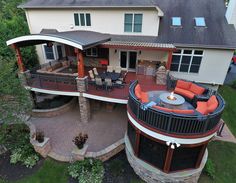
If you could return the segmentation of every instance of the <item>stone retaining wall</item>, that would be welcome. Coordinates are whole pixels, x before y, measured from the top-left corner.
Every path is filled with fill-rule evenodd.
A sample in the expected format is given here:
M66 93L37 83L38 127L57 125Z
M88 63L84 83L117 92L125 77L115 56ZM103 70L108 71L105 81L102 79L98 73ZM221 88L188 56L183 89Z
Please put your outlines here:
M206 162L208 154L207 149L204 156L200 167L197 169L187 171L183 171L174 173L171 173L167 174L152 166L144 162L136 157L133 153L133 151L128 138L126 134L125 138L126 152L127 158L131 166L134 170L137 175L146 182L151 183L165 183L169 182L174 183L197 183L203 168Z
M94 158L98 159L104 162L105 161L106 161L123 150L125 147L124 143L124 139L120 139L120 140L104 149L105 150L102 150L98 152L87 152L85 156L85 157Z
M74 98L68 103L60 107L51 109L33 109L31 113L32 116L35 117L40 117L38 118L42 117L43 119L43 117L47 118L50 117L54 117L62 114L72 109L76 105L77 101L77 97Z

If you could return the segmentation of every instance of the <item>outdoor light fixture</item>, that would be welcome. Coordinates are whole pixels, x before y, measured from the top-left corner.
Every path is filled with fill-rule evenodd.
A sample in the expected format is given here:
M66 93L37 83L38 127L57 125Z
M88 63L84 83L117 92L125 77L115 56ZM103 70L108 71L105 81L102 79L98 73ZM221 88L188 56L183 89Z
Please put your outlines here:
M171 149L174 149L180 147L180 144L174 141L167 141L166 144L168 147L169 145Z
M117 49L115 49L115 53L117 53Z
M141 49L139 52L139 55L141 55L142 51L141 53Z

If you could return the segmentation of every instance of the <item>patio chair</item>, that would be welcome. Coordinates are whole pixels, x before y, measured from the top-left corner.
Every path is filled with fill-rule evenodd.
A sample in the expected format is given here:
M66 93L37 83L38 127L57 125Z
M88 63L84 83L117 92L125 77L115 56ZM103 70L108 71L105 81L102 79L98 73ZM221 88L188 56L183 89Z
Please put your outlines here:
M97 69L98 68L93 68L94 75L97 76L99 75Z
M125 72L122 77L118 78L119 79L115 82L125 84L127 82L125 80L128 73L129 72Z
M120 66L116 66L115 69L115 73L121 73L121 67Z
M90 81L95 81L95 77L92 70L88 71L90 79L92 80Z
M111 78L105 78L106 91L107 90L108 91L113 89L113 84Z
M113 66L107 66L107 72L113 72L114 69Z
M100 77L96 77L95 80L96 90L99 89L103 89L104 87L104 85L101 78Z

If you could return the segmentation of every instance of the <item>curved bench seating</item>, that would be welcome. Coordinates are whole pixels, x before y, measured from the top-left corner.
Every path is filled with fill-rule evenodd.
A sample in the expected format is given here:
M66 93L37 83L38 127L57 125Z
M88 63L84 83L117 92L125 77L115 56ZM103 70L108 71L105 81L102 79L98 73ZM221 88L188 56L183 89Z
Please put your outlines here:
M141 84L137 84L135 88L135 94L138 99L143 103L148 103L149 101L148 93L142 91L140 85Z
M206 90L206 89L191 82L180 80L178 80L176 86L174 90L174 92L188 98L192 100L197 95L202 95Z
M210 113L213 113L217 108L219 104L217 99L215 95L212 95L207 102L197 102L197 106L196 110L201 113L201 114L206 115Z
M184 110L180 109L171 109L159 106L155 106L157 105L151 107L153 107L153 108L167 112L170 112L180 114L193 114L196 112L194 110L190 110L188 109Z

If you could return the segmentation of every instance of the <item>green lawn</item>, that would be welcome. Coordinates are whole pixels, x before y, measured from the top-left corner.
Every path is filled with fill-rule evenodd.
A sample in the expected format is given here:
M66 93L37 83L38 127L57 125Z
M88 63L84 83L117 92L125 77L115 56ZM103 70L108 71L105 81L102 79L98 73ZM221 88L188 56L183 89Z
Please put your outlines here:
M219 90L220 94L222 95L226 102L226 107L223 114L223 118L226 123L230 129L232 133L236 136L236 116L235 118L236 112L236 90L232 88L231 87L226 85L227 86L222 86Z
M209 153L209 158L214 162L216 170L216 176L214 180L212 180L208 177L203 174L200 179L199 183L235 183L236 169L235 167L236 163L236 144L225 142L224 142L215 141L210 143L208 147Z
M50 159L46 159L44 162L43 166L34 174L31 176L25 178L13 183L67 183L68 181L68 177L67 170L68 164L56 162L56 161ZM1 180L0 182L1 183Z

